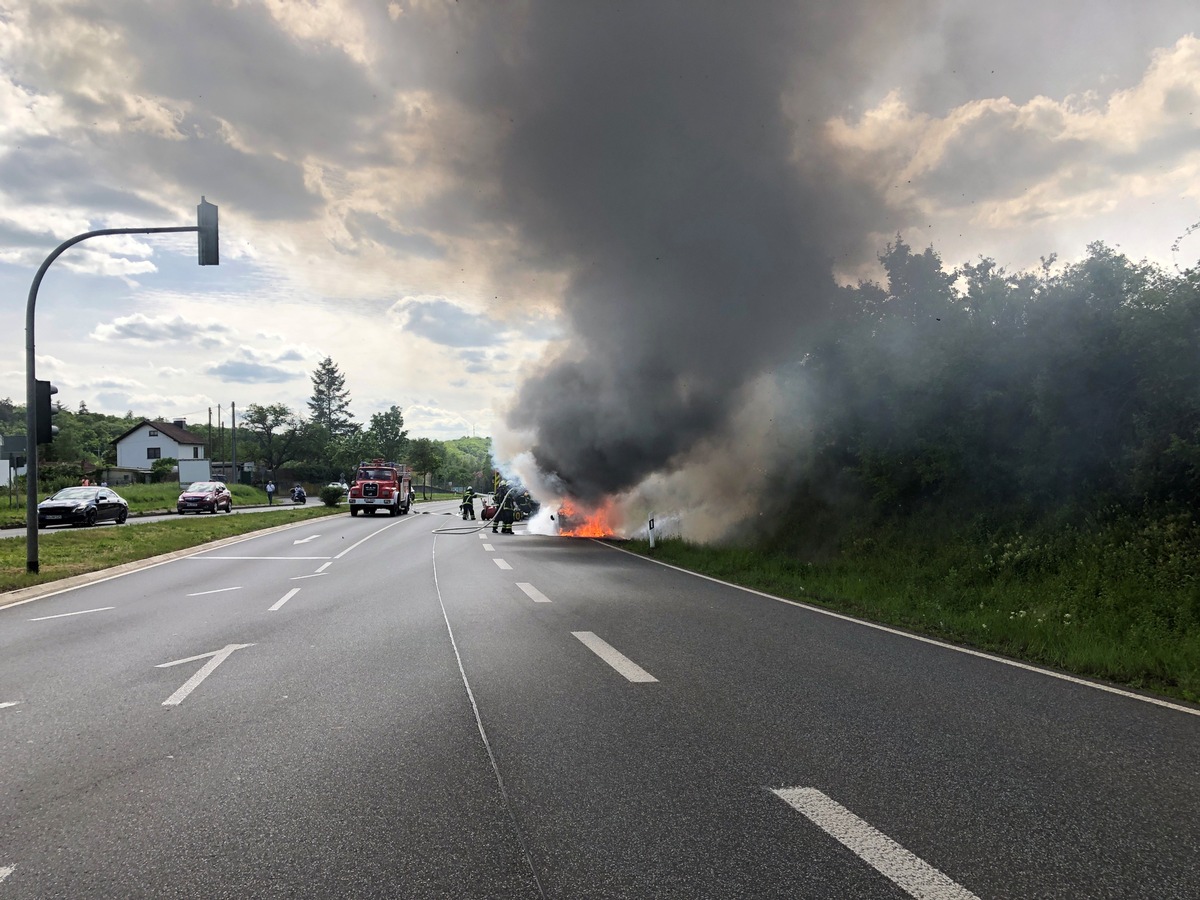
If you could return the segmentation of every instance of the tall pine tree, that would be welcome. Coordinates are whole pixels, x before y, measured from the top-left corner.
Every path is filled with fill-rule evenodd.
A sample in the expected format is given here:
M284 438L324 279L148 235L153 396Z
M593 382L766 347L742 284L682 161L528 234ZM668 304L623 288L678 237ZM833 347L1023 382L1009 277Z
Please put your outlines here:
M324 429L332 437L341 437L354 433L359 428L353 421L349 411L350 395L345 386L345 378L331 358L327 356L318 366L311 377L314 392L308 402L312 423Z

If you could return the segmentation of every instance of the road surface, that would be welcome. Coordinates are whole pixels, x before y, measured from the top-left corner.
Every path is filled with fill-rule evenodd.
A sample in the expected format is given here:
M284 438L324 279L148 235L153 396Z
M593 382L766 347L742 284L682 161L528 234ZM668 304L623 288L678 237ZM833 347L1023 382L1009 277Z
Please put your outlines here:
M528 535L434 533L464 524L452 516L343 517L308 522L0 611L0 898L386 898L1196 898L1200 874L1200 716L1187 705L1157 703L808 609L674 570L597 542Z

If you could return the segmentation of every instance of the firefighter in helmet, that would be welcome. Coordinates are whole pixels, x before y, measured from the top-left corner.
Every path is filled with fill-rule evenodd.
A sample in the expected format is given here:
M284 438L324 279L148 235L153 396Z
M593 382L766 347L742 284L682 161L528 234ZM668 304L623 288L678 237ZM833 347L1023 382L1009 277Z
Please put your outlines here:
M507 484L501 484L502 493L495 516L492 521L492 531L496 534L498 526L501 534L513 534L513 524L515 516L516 504L514 493Z
M467 520L468 516L472 520L476 519L474 504L475 494L472 487L468 486L465 490L461 503L462 515L463 520Z

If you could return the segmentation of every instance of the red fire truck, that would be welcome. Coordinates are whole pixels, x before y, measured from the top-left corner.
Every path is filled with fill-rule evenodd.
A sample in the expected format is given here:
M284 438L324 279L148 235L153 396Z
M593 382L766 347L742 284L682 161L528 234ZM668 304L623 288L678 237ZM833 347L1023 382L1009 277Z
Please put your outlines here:
M409 513L413 496L411 484L413 471L406 465L379 459L361 462L349 491L350 515L357 516L360 511L373 516L377 510L386 510L391 516Z

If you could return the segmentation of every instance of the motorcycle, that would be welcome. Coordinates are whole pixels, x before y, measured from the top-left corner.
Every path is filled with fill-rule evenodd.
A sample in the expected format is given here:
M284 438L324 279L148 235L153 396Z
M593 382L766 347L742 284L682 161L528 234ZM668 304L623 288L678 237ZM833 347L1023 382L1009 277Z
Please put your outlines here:
M291 497L294 504L305 504L307 497L306 493L302 487L297 486L292 490Z

